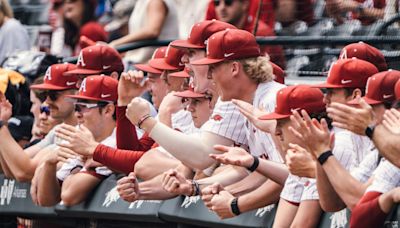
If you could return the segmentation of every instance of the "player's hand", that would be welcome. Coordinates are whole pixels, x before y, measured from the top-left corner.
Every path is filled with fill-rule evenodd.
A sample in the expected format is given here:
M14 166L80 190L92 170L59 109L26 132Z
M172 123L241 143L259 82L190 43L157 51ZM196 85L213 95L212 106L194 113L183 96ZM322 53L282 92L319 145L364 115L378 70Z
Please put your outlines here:
M126 116L130 121L132 124L137 125L142 117L147 116L145 115L150 115L150 108L149 103L142 98L137 97L133 99L132 99L130 103L128 104L126 112Z
M38 180L40 176L43 169L44 163L40 164L35 171L34 175L31 181L30 193L31 195L32 201L37 205L39 205L39 202L37 194L37 186Z
M75 127L67 124L63 124L56 128L56 136L63 140L60 141L62 142L58 142L58 146L66 148L71 150L80 155L91 158L93 155L95 149L98 145L89 129L83 125L79 125L79 127Z
M117 181L117 190L119 194L122 199L129 202L133 202L139 199L140 194L138 181L134 173L132 171L128 176L124 177Z
M211 205L211 210L213 211L222 219L230 218L235 217L231 209L231 203L235 197L227 191L223 190L224 191L221 191L217 194L213 196L210 203Z
M309 153L303 148L296 144L289 144L290 148L287 152L286 155L286 163L291 174L301 177L316 178L315 161L310 153Z
M12 114L12 104L6 99L5 95L0 92L0 120L4 122L6 122L11 118Z
M375 118L374 120L375 115L371 106L365 102L366 101L358 96L359 105L353 107L343 104L334 102L327 108L328 116L333 120L332 125L336 127L346 129L360 135L365 135L365 129L371 124L375 123Z
M98 167L102 167L104 165L100 163L93 160L93 158L90 158L86 160L84 164L84 168L87 170L92 170Z
M254 161L254 158L247 151L242 148L238 147L229 147L221 145L216 145L215 144L214 149L218 151L223 152L222 154L210 154L209 156L217 161L221 163L245 167L251 167Z
M385 114L384 114L382 123L384 127L388 130L393 134L398 135L400 134L400 113L398 110L391 108L393 109L387 110L385 112Z
M180 195L185 195L189 196L192 195L193 191L193 187L191 181L186 179L183 175L176 170L174 168L163 173L162 185L165 190L173 194Z
M268 133L274 134L276 125L276 120L261 120L258 118L266 113L259 109L254 107L250 104L244 101L233 99L232 102L234 104L238 107L240 112L256 127L261 130Z
M328 125L325 119L322 119L320 124L316 119L311 119L307 112L305 110L301 110L302 116L296 111L294 111L292 116L290 117L291 121L291 125L289 129L293 134L305 143L307 151L311 152L317 159L320 154L328 150L330 150L333 143L332 139L331 134L328 128Z
M121 75L118 85L118 106L127 106L133 98L141 96L142 94L148 90L149 80L144 78L144 74L142 71L138 71L134 70L134 71L123 72Z
M217 183L215 183L206 187L201 191L202 199L206 207L207 207L211 210L212 205L211 202L212 199L214 195L218 194L220 191L224 190L224 188L221 184Z
M159 115L165 113L170 114L168 115L176 113L181 110L185 108L184 103L182 103L182 98L174 95L177 92L173 91L172 91L165 96L162 101L159 108Z

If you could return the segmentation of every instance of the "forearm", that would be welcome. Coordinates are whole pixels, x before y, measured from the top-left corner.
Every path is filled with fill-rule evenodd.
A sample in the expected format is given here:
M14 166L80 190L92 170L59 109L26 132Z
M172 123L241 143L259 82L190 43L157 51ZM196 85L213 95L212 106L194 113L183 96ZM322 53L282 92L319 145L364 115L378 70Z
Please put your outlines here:
M12 137L7 127L2 127L0 130L0 140L1 138L0 146L0 150L4 159L6 162L11 172L19 182L26 182L31 180L33 176L36 166L31 160L30 158L23 150L19 145Z
M213 145L217 144L221 144L229 146L227 142L229 140L225 140L226 142L214 141L210 138L211 139L203 139L203 133L201 140L197 137L183 134L183 133L172 129L168 127L161 123L157 123L154 119L150 118L150 120L144 122L144 128L146 132L150 132L150 137L154 139L156 142L184 164L194 169L202 170L207 168L211 166L215 161L209 157L209 154L214 153L221 153L213 149Z
M61 198L61 191L60 184L56 176L57 169L57 165L51 163L45 162L43 167L40 171L37 181L37 196L38 202L40 206L53 206L59 202L60 202Z
M172 113L169 112L164 110L163 112L163 110L159 110L158 117L159 121L170 128L172 128Z
M262 185L254 191L239 197L238 200L238 205L241 212L244 212L263 207L272 204L276 203L279 199L280 194L282 190L282 186L270 180L268 180Z
M4 159L0 151L0 166L1 166L0 168L3 173L7 178L11 178L13 179L15 178L12 173L10 169Z
M129 34L118 39L113 41L111 44L116 47L117 46L142 40L155 39L158 37L158 34L154 31L145 27L144 28L136 32Z
M275 162L268 160L263 159L259 159L260 163L256 170L258 172L264 175L273 181L283 186L289 174L288 167L284 164Z
M332 195L332 190L337 193L333 194L341 198L348 208L352 209L357 203L365 192L366 187L352 176L347 170L343 168L339 162L337 161L335 157L331 156L324 164L322 167L325 172L322 175L326 174L329 180L324 182L328 187L331 182L331 186L335 189L329 189L329 191ZM335 198L331 195L330 197Z
M370 9L367 8L363 10L362 15L364 17L376 19L380 19L384 18L385 12L385 10L383 9L378 9L376 8Z
M163 176L159 175L150 180L142 182L139 183L139 187L140 191L139 198L141 200L163 200L172 198L176 196L176 195L166 191L164 189L162 186L162 180Z
M336 192L328 178L324 170L321 166L322 165L317 164L317 175L316 180L319 197L320 204L323 210L327 212L333 212L338 211L346 207L346 206L342 200Z
M374 132L372 139L376 147L383 156L384 157L392 163L398 167L400 167L400 158L399 160L400 154L399 155L400 148L400 144L397 142L400 140L400 136L391 134L383 125L377 125Z
M225 187L225 189L233 195L237 196L238 195L242 195L252 191L259 187L264 183L267 181L267 177L257 172L252 173L241 180L230 185Z
M248 176L248 173L246 169L242 167L232 166L227 166L224 171L218 173L210 177L198 180L197 181L200 185L201 187L205 187L212 184L217 183L221 184L222 186L226 186L239 181Z
M113 148L100 144L96 148L93 155L94 160L113 170L116 170L128 174L134 170L134 166L139 159L141 158L144 153L143 151L137 151L125 150Z
M394 195L396 191L399 191L399 188L395 188L390 191L379 196L379 201L378 199L380 209L385 213L389 213L390 212L392 208L396 203L394 199Z

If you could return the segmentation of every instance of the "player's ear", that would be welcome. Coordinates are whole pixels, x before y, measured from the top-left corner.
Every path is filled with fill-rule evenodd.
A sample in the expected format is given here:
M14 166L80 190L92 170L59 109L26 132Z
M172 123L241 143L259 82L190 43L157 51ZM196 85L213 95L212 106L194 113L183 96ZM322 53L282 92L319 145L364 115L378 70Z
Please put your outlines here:
M119 80L119 76L118 72L115 71L111 73L110 76L110 77L115 79L118 80Z
M240 69L242 66L238 61L232 61L231 66L231 68L232 76L235 77L238 75L239 75Z
M355 88L357 89L354 89L352 95L352 99L354 99L358 96L362 97L360 96L362 96L362 92L359 88Z

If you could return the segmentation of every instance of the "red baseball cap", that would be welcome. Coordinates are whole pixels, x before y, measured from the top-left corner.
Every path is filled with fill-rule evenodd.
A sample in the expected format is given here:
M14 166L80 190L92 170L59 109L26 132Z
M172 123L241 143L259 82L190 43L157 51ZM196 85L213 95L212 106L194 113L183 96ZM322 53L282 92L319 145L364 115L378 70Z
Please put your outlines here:
M82 49L79 55L77 62L77 69L67 72L63 75L92 75L99 74L116 71L118 72L122 72L124 68L122 60L120 54L113 48L107 45L93 45L95 46L90 46Z
M274 82L275 81L279 83L284 84L285 82L285 78L284 80L285 74L285 73L282 68L272 62L270 62L272 66L273 70L273 73L275 76Z
M169 76L176 77L184 78L188 78L190 77L189 72L189 68L186 67L183 71L176 72L169 74Z
M357 43L353 43L346 46L342 49L339 58L342 59L349 59L354 57L359 59L364 60L373 64L377 67L379 71L384 71L388 70L387 64L385 58L381 52L381 51L374 47L363 42L359 42Z
M202 22L196 24L192 26L188 39L184 40L177 40L173 41L170 45L178 48L185 48L202 49L206 48L206 46L205 41L213 34L217 32L222 31L228 28L231 29L237 29L234 25L224 22L213 19L214 20L206 20Z
M400 71L394 70L387 71L381 72L372 76L368 79L366 89L366 93L363 98L369 105L379 104L387 101L392 103L395 99L395 94L394 87L396 83L400 78ZM358 104L358 100L355 99L348 102L348 104Z
M118 95L117 89L118 85L118 81L115 79L105 75L93 75L85 78L82 82L81 86L77 95L69 95L66 97L77 99L91 100L95 101L116 102Z
M218 63L227 60L232 60L248 58L253 57L257 57L261 55L260 48L256 41L255 37L250 33L244 30L236 29L226 29L226 30L218 32L212 35L207 41L207 55L205 58L194 61L190 64L199 65L206 65Z
M394 88L395 92L395 96L396 100L400 100L400 82L399 84L400 80L399 79L398 83L397 81Z
M47 70L44 77L44 81L42 84L38 84L30 86L31 89L40 90L57 90L76 89L76 84L78 80L78 76L64 77L63 78L63 74L68 71L70 71L76 69L76 64L62 63L60 64L54 64L47 68Z
M142 71L151 73L156 74L160 74L163 72L160 70L152 67L148 64L135 64L134 67ZM154 52L151 58L152 59L159 59L164 58L167 48L167 46L165 46L163 47L157 48Z
M378 73L378 70L373 64L363 60L355 58L350 59L340 59L333 63L332 64L328 73L327 81L325 83L314 85L311 87L322 88L365 88L368 78L374 74Z
M165 54L164 58L157 59L153 59L149 61L149 65L154 68L162 70L183 70L185 65L185 64L181 62L181 59L184 53L182 50L176 48L169 45L165 53Z
M324 96L320 89L314 88L307 85L298 85L296 86L289 86L282 89L278 91L276 101L275 112L271 113L259 117L259 119L263 120L282 119L290 117L292 115L292 111L296 110L300 110L304 109L309 113L316 113L321 112L325 110L325 104L323 101Z
M183 91L179 92L177 92L173 95L180 97L187 98L202 98L206 97L206 94L202 93L197 93L195 92L191 89Z

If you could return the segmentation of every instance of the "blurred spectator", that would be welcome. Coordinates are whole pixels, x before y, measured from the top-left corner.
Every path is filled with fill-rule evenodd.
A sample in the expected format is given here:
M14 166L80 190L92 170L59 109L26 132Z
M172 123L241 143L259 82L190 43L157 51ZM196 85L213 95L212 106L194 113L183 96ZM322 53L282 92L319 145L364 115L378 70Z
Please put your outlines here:
M379 19L383 19L384 16L386 3L385 0L345 0L347 1L341 0L326 0L326 9L328 14L332 17L339 23L343 23L346 17L350 19L356 19L360 20L363 25L368 25L374 22ZM345 12L345 18L343 15Z
M315 0L277 0L277 5L276 20L280 22L284 27L288 26L294 22L297 21L303 21L307 23L309 25L313 23L314 21L314 4Z
M17 143L23 148L28 144L32 136L31 131L33 125L34 119L30 116L17 116L10 118L8 121L8 128L12 136Z
M129 18L135 6L136 1L134 0L119 0L114 6L112 11L113 17L110 23L108 23L105 27L106 33L107 31L110 35L110 41L114 40L123 36L127 35L129 32L128 24Z
M43 101L44 99L42 93L39 91L31 90L30 93L30 102L32 103L30 111L33 115L34 119L34 123L32 127L32 139L35 140L40 139L44 136L40 133L39 123L40 125L39 116L40 118L42 100ZM43 83L43 77L38 77L32 84L34 85Z
M103 27L96 20L95 15L96 1L92 0L66 0L64 8L64 24L65 34L64 41L67 46L70 50L71 55L77 55L81 49L78 44L79 38L83 35L94 41L104 41L104 42L108 40L108 36Z
M260 15L259 20L267 24L269 27L274 28L275 24L275 9L277 0L262 0L262 5L260 11ZM248 1L249 5L247 13L248 17L248 23L250 24L254 24L259 6L259 0L224 0L224 2L227 6L231 5L236 1ZM211 0L208 6L206 17L206 20L217 19L221 20L223 19L219 17L216 12L216 5L220 4L221 0Z
M249 18L248 15L248 11L251 2L246 0L244 1L235 0L231 1L224 1L214 1L215 7L216 16L222 21L235 25L237 28L246 30L247 31L253 33L255 29L255 26ZM285 68L286 64L282 48L279 46L261 46L263 53L267 53L270 57L271 61L283 68ZM256 30L256 36L275 36L274 30L266 24L259 19Z
M178 19L176 8L174 0L138 0L132 13L129 20L129 34L119 39L113 41L109 44L113 47L137 41L153 39L158 39L162 40L167 39L175 39L179 36ZM126 59L134 63L144 63L150 58L155 49L151 47L147 47L134 50L127 53Z
M177 8L179 21L179 37L185 39L187 38L190 32L193 25L204 20L205 20L205 16L207 8L209 4L209 0L198 0L194 1L182 0L175 0Z
M6 57L12 53L17 50L26 50L30 49L30 43L28 34L26 29L22 26L20 22L13 18L13 12L7 0L0 0L0 63L2 63Z
M63 26L64 4L64 0L51 0L51 6L49 14L49 24L52 28L51 44L50 49L50 53L54 55L61 56L65 56L69 53L66 49L65 51L64 41L65 31Z

